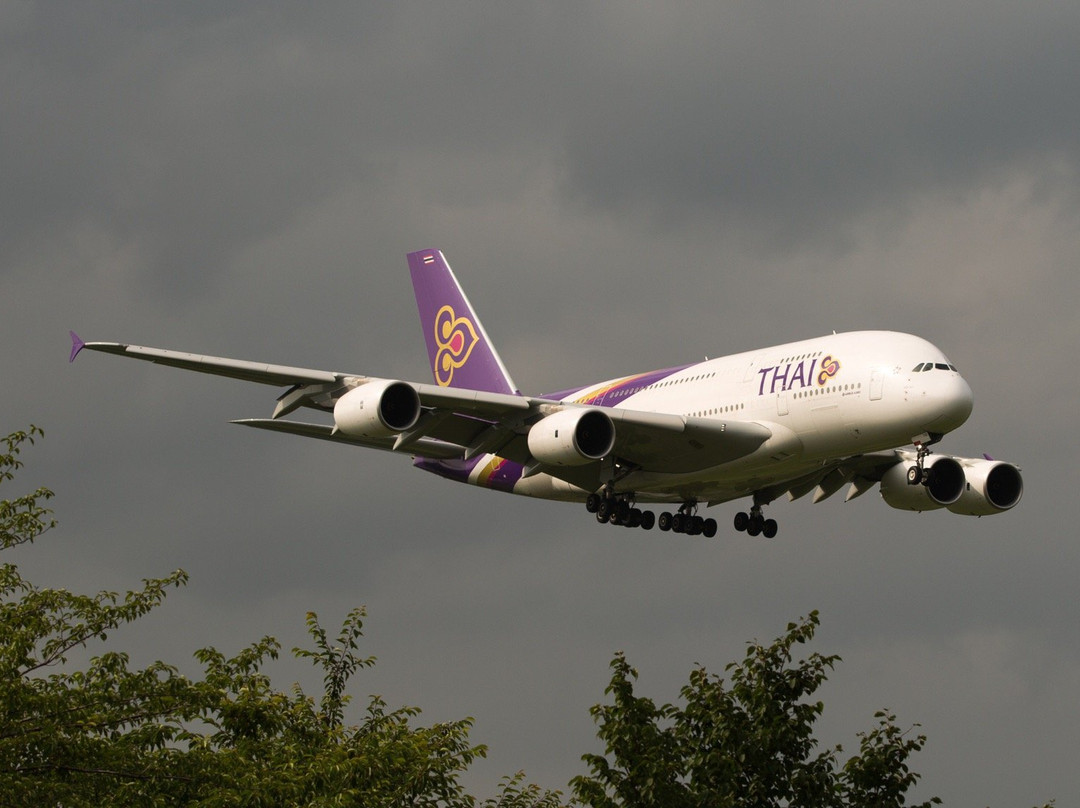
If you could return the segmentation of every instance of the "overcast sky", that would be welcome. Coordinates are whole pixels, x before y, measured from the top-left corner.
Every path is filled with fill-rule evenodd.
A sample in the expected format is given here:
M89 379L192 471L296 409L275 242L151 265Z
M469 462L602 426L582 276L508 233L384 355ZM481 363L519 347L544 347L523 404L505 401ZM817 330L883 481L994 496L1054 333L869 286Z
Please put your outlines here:
M696 662L718 672L752 640L777 637L788 621L819 608L823 625L812 649L844 657L825 690L820 740L852 749L883 706L927 734L920 796L941 795L949 805L1015 806L1080 799L1080 637L1076 411L1080 280L1080 4L1063 2L839 3L321 3L68 4L0 3L0 433L37 423L47 430L10 497L40 483L55 489L58 530L12 555L38 583L87 592L127 588L181 566L193 579L152 616L109 638L144 663L160 657L197 673L191 652L208 644L230 653L268 633L289 648L303 641L306 610L334 626L353 605L369 608L364 650L380 662L357 676L352 692L423 707L423 721L476 717L473 739L492 747L467 780L481 796L518 768L551 789L584 771L580 754L599 750L588 709L603 698L612 653L623 649L641 674L640 692L670 702ZM68 335L428 382L429 372L404 254L427 246L444 250L520 387L533 393L842 330L877 328L916 332L942 348L974 387L974 415L939 448L964 456L991 455L1023 466L1027 492L1016 511L986 519L892 511L878 497L772 505L781 532L772 542L732 531L736 502L710 510L722 525L715 540L600 526L582 508L471 489L413 470L408 459L234 427L229 419L269 416L278 390L90 353L68 366ZM272 668L279 686L320 684L303 666L286 661Z

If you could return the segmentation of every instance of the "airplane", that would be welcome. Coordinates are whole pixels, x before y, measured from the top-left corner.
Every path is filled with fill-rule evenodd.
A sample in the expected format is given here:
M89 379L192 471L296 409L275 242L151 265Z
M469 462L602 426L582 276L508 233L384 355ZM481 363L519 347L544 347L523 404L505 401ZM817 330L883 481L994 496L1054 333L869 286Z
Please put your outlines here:
M810 493L817 504L848 484L847 501L877 485L886 505L909 511L944 510L977 517L1008 511L1020 501L1024 487L1019 467L990 457L968 458L931 453L930 447L967 421L973 406L972 388L940 349L918 336L885 331L841 333L609 380L540 396L521 394L442 252L430 249L408 253L408 263L435 384L243 361L112 342L84 342L72 331L71 362L84 348L284 388L270 417L232 421L245 426L409 455L417 468L454 481L526 496L583 503L600 523L714 537L718 522L699 514L699 508L747 498L751 507L734 515L735 530L774 538L778 523L764 516L764 507L786 494L792 501ZM330 413L332 423L307 423L284 418L302 407ZM673 503L678 508L656 514L641 505Z

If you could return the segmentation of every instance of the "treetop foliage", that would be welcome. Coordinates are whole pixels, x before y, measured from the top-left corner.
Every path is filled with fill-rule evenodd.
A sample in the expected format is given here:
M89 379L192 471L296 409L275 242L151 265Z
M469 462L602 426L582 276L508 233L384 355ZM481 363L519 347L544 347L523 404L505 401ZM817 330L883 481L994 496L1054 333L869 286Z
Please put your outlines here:
M727 680L696 666L680 693L682 705L659 705L634 693L637 672L620 653L611 661L612 679L606 691L613 701L591 709L606 755L585 755L591 774L575 778L571 784L577 800L594 807L651 806L670 808L809 806L904 806L907 793L919 778L906 765L911 754L922 749L926 737L900 730L889 712L878 713L879 726L860 736L860 753L840 765L840 747L818 751L813 726L823 710L823 703L812 698L840 658L814 653L796 662L792 646L809 642L820 622L817 612L787 626L787 633L769 645L750 643L742 662L726 666ZM934 798L919 805L924 808L941 801Z
M329 635L314 612L306 617L312 647L293 649L294 656L308 660L323 673L323 691L316 699L296 685L287 693L275 689L263 668L281 652L277 641L267 636L231 657L211 647L195 653L205 672L201 679L189 679L163 661L132 670L127 654L105 649L78 670L66 658L71 649L105 644L110 633L160 605L168 590L188 582L182 569L126 593L103 592L90 596L40 587L24 579L15 564L0 566L0 805L52 805L333 806L399 806L473 808L478 803L461 785L459 777L487 749L468 740L472 719L416 726L417 707L390 708L379 696L371 696L358 724L345 723L350 677L375 661L357 654L365 614L362 608L349 612L336 636ZM0 550L34 541L56 524L43 503L54 495L45 489L0 503ZM503 780L501 794L482 804L487 808L557 808L560 794L526 784L521 773ZM39 428L8 435L0 459L0 484L10 482L21 465L19 452L44 434Z
M103 647L111 633L160 605L169 591L188 582L182 569L126 593L102 592L89 596L40 587L24 579L14 563L0 565L0 805L84 806L362 806L366 808L561 808L562 794L527 783L522 772L502 779L497 796L480 803L461 786L460 776L487 748L470 742L471 719L417 726L418 707L390 708L380 696L370 696L357 723L349 723L351 677L376 661L358 653L365 611L352 609L333 638L313 611L305 618L311 647L291 649L296 658L309 660L322 675L322 692L314 697L295 684L287 693L275 688L264 668L282 649L268 636L230 656L210 646L195 652L203 677L191 680L163 661L133 670L127 654L105 648L81 667L68 662L73 648ZM590 773L572 779L573 804L602 808L855 808L903 806L918 777L907 763L927 740L913 728L902 730L889 710L876 713L877 726L859 736L859 752L841 763L842 747L819 749L812 730L824 707L815 695L840 658L813 653L797 660L794 648L812 640L820 618L813 611L770 644L749 643L742 661L728 665L722 678L697 665L680 691L680 704L659 704L634 692L638 673L621 653L614 655L605 703L591 709L605 753L582 756ZM33 493L0 502L0 551L32 542L57 524L44 504L54 493L41 487ZM0 486L15 479L21 449L44 434L34 426L6 437L0 456ZM917 808L941 802L934 797Z

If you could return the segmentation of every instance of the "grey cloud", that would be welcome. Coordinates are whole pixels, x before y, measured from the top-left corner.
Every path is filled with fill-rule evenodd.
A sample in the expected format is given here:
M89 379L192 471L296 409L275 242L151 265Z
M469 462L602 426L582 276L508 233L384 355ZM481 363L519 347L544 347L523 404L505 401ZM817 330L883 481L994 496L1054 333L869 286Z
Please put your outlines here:
M961 187L1037 150L1059 151L1076 162L1077 109L1066 100L1076 94L1080 73L1071 57L1080 17L1061 6L1046 14L1028 15L1010 6L910 8L815 4L758 10L745 7L683 15L672 25L659 24L658 43L645 34L618 48L616 24L598 35L604 51L596 71L585 75L568 141L568 193L602 206L663 221L701 214L702 205L723 223L732 218L744 226L765 220L769 237L789 242L809 237L816 228L871 205L898 204L908 195L938 186Z
M1076 13L1068 4L901 6L809 4L582 7L578 4L349 5L303 9L261 3L228 5L7 6L0 14L0 179L0 345L5 430L41 422L49 436L27 456L26 483L53 486L61 527L19 558L38 581L85 591L122 588L181 565L193 576L149 626L126 633L136 657L185 663L199 644L233 649L269 632L298 645L308 608L332 620L356 604L369 605L368 649L381 659L357 686L446 719L472 714L493 758L473 774L479 791L519 767L553 788L581 770L578 754L596 746L587 707L601 699L610 654L622 647L641 670L643 693L672 700L694 661L717 669L810 608L823 610L819 648L846 658L826 696L829 734L848 745L882 705L924 726L932 745L914 765L949 803L1028 804L1077 792L1074 693L1077 675L1074 429L1077 268ZM408 460L232 427L228 419L268 415L278 391L89 353L69 367L67 333L267 361L425 380L429 373L403 257L408 249L443 248L518 381L534 392L840 330L887 327L926 335L961 365L976 391L975 415L941 449L1021 462L1029 490L1013 514L978 520L892 512L873 493L851 503L776 503L777 540L755 543L726 529L736 503L713 509L724 528L714 543L599 527L578 506L525 500L450 484L410 469ZM283 660L281 684L310 675ZM1002 718L987 739L987 715Z

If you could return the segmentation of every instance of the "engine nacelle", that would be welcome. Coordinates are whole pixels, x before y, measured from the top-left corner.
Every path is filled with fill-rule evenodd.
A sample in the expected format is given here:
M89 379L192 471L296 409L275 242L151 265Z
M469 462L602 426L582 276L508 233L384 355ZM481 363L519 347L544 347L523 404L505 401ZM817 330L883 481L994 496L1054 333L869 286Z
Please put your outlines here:
M973 460L961 459L965 472L967 484L960 498L954 503L947 506L950 511L958 514L979 516L996 514L1012 508L1020 501L1023 493L1023 481L1019 469L1012 464L996 461L979 459Z
M562 467L582 465L605 457L612 451L615 440L615 427L609 416L600 409L566 409L544 418L532 426L528 434L528 448L533 457L545 464Z
M415 388L404 382L392 380L378 380L360 386L339 397L334 408L334 418L337 429L349 437L384 438L404 431L416 424L421 412L420 400Z
M931 456L926 458L924 467L929 474L929 484L909 484L907 475L911 464L902 462L891 467L881 479L880 492L885 502L893 508L916 511L933 510L951 505L959 500L965 491L966 481L964 470L960 462L950 456Z

